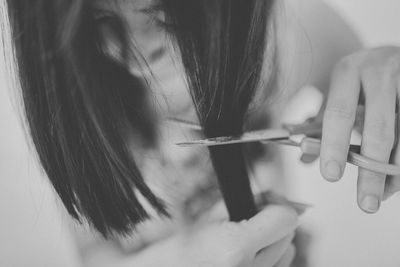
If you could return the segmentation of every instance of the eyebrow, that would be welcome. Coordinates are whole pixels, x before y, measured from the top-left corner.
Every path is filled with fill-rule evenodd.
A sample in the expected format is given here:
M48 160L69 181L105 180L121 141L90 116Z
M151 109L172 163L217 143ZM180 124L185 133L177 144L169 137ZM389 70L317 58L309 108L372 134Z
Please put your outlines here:
M138 8L132 7L132 11L148 15L155 15L159 12L163 10L161 1L159 0L152 0L151 3L144 7L136 7ZM118 15L117 10L117 9L112 6L113 5L108 3L104 4L101 3L96 5L96 4L92 6L92 10L96 13L103 14ZM114 2L117 6L120 4Z
M157 0L153 0L148 6L143 8L137 9L137 11L142 13L149 14L153 14L157 12L159 12L163 10L161 1Z

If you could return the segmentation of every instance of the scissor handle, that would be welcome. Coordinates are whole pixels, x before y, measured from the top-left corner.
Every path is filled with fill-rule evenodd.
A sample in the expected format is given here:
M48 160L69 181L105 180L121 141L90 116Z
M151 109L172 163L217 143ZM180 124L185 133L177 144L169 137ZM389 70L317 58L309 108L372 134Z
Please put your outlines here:
M347 159L347 162L354 165L374 172L381 173L388 175L400 175L400 166L381 162L375 160L365 156L361 155L360 154L361 147L357 145L350 145L349 151ZM311 155L316 155L316 156L320 154L321 143L322 142L318 139L306 137L301 141L300 147L303 153Z

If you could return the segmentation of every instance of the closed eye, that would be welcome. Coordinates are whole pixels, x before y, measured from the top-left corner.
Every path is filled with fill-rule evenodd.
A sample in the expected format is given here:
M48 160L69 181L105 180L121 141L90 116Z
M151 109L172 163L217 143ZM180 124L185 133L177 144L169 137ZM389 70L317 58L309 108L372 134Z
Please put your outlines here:
M164 14L164 10L162 5L160 2L156 2L145 8L139 9L138 11L142 13L147 15L157 27L159 27L164 30L168 32L172 30L172 26L171 24L166 22Z

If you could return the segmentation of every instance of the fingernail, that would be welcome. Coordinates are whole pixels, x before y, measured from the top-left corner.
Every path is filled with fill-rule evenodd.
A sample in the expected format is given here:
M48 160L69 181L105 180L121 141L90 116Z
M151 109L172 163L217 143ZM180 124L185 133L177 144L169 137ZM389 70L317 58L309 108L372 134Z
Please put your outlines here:
M325 175L328 180L336 181L337 180L341 177L342 171L342 170L338 162L334 160L331 160L327 162L325 166Z
M380 201L379 200L376 196L369 195L365 196L361 204L363 210L370 213L374 213L378 211L380 205Z

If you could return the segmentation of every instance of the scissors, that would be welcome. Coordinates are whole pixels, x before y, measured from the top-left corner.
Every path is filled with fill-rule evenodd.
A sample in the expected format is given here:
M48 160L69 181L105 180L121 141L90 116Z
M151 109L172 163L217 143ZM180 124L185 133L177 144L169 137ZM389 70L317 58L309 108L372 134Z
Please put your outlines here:
M223 136L177 143L177 145L182 147L205 146L219 146L233 144L256 142L260 142L264 144L276 143L277 144L296 147L300 148L303 154L316 157L319 156L321 147L321 140L316 138L308 137L311 136L317 136L321 134L322 128L322 122L307 122L302 124L288 124L284 125L280 128L252 131L246 132L239 136ZM389 175L400 175L400 166L377 161L373 159L360 154L361 146L357 145L350 145L347 160L347 162L356 166L378 173ZM200 126L196 124L182 120L171 118L171 121L189 127L194 130L201 130ZM299 140L298 136L303 138Z

